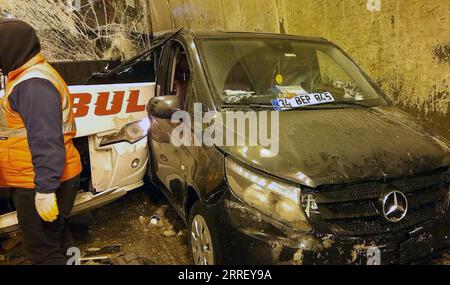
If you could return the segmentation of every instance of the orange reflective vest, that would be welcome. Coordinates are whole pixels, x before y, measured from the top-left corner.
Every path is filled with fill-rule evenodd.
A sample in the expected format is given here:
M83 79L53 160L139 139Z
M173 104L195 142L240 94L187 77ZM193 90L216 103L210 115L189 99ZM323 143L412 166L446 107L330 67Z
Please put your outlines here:
M35 175L32 158L27 139L27 132L23 121L20 115L11 108L8 98L12 93L15 87L22 82L34 78L40 78L50 81L60 93L61 97L63 116L63 128L64 140L66 151L66 164L59 181L63 182L75 177L81 173L82 167L79 153L74 146L72 141L76 134L76 128L69 91L65 82L58 73L46 61L42 54L38 54L20 68L8 74L8 80L6 84L5 93L0 100L0 188L19 188L34 189L35 185L34 181Z

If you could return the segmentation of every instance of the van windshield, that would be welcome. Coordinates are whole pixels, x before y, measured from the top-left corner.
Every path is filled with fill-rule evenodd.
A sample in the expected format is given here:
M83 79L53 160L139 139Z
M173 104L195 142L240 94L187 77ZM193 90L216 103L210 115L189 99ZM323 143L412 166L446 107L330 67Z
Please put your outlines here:
M310 43L298 40L286 39L256 38L236 38L223 39L200 39L198 44L203 64L204 64L209 82L214 94L222 105L273 105L273 102L283 98L291 99L301 95L318 95L329 104L345 103L366 106L379 106L388 104L349 58L337 48L332 45L324 43ZM330 94L333 101L326 101Z

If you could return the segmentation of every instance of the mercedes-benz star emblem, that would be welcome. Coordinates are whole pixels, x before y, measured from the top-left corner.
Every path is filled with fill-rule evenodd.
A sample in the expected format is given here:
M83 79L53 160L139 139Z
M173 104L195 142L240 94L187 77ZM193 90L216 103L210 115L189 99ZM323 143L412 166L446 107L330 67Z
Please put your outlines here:
M393 223L397 223L403 220L407 214L408 210L408 201L406 197L402 192L398 191L393 191L385 196L382 201L383 213L385 217L388 221Z

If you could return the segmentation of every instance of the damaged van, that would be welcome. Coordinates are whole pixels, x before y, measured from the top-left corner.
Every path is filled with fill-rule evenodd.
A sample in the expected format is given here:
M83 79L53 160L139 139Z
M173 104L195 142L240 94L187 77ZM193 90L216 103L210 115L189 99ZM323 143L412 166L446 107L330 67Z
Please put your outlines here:
M59 62L52 64L67 81L72 98L77 129L77 136L74 140L75 145L79 151L82 159L83 169L81 176L81 187L77 196L73 213L77 214L100 207L123 196L128 192L143 186L148 162L147 133L149 122L146 111L146 105L154 95L154 66L150 57L146 60L140 61L119 74L113 72L106 76L99 76L112 66L120 66L119 62L98 61L82 62ZM10 234L18 229L18 223L13 202L6 191L0 191L0 235Z
M448 143L422 126L414 117L392 106L378 86L338 47L325 39L274 34L184 30L162 48L156 80L156 95L148 105L150 124L149 138L150 160L149 177L160 188L188 225L189 246L195 264L397 264L421 262L449 244L447 225L442 221L448 210L450 152ZM194 119L199 103L201 115L210 111L223 118L234 112L256 111L259 117L275 112L279 120L279 152L273 153L263 145L250 146L228 145L174 145L172 135L186 120L173 120L182 110ZM200 135L188 127L183 135L196 139ZM238 129L231 134L248 140L249 134ZM163 40L173 33L159 34L158 40Z

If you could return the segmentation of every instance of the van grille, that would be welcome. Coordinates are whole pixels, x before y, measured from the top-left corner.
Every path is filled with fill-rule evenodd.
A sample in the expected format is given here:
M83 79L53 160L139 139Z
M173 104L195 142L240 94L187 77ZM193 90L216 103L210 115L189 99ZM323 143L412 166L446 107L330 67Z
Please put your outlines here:
M354 236L373 235L387 233L393 233L417 226L437 216L437 206L441 203L446 203L449 191L448 182L447 169L443 169L430 174L398 179L386 182L377 182L365 183L347 186L334 186L316 193L316 201L319 207L320 215L329 225L332 231L338 235L348 236L350 235ZM395 224L387 221L383 216L380 199L392 191L400 191L407 197L409 205L408 215L400 222Z

